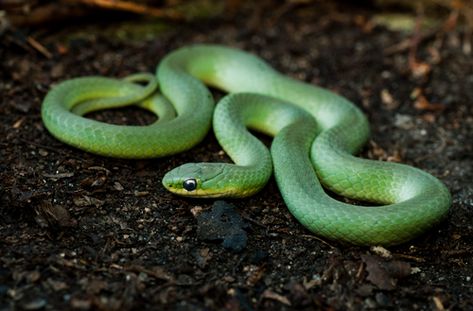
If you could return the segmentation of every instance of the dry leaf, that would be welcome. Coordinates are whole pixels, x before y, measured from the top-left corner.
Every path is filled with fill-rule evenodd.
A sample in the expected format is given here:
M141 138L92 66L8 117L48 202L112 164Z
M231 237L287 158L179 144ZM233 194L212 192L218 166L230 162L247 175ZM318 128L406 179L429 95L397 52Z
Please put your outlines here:
M361 260L365 263L366 267L366 271L368 272L367 280L376 285L379 289L386 290L395 290L398 280L409 275L411 271L411 267L409 263L400 261L390 261L388 262L380 260L378 257L370 255L361 255Z
M414 60L409 62L409 66L412 73L415 78L425 78L430 73L431 69L431 68L430 64L423 62L419 62Z
M36 216L35 219L40 227L52 227L50 228L59 227L72 227L77 225L77 221L71 217L68 211L63 206L57 205L53 205L49 202L43 201L39 206L35 207Z
M441 111L445 109L447 107L442 104L438 103L430 103L424 95L421 95L417 97L415 101L414 106L417 110L439 111Z

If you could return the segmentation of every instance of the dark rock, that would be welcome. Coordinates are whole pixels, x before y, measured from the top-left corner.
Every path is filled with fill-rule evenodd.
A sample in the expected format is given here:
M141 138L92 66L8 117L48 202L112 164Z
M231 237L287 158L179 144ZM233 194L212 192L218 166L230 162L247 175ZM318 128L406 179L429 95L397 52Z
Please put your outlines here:
M222 243L223 247L235 252L240 252L246 247L247 239L247 235L244 229L248 227L248 225L236 211L234 206L223 201L216 201L210 210L202 212L197 216L198 226L197 232L199 239L212 241L217 240L223 240Z

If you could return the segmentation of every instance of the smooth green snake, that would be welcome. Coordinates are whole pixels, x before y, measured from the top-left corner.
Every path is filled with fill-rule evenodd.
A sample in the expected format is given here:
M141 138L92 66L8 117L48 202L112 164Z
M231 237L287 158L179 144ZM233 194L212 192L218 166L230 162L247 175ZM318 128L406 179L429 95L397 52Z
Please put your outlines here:
M318 235L331 239L361 245L390 245L402 243L424 232L440 221L447 213L451 203L450 193L438 179L423 171L406 165L357 158L353 156L368 139L369 125L363 113L347 99L325 89L295 80L276 71L259 58L239 50L215 45L195 45L178 49L168 55L159 63L156 76L149 74L139 74L120 80L101 77L85 77L64 81L52 88L45 98L42 107L43 122L52 135L64 142L87 151L106 156L124 158L148 158L168 156L190 149L205 137L212 123L217 140L235 163L187 163L169 172L163 177L163 185L170 191L184 196L225 197L243 197L255 194L266 184L273 171L279 188L289 210L304 226ZM107 124L82 117L86 113L101 109L126 106L135 103L159 116L158 122L145 126L126 126ZM331 191L354 200L376 203L382 206L364 206L344 203L329 196L322 186ZM275 136L270 151L246 129L248 128ZM215 87L229 93L217 105L215 109L212 95L205 85ZM146 86L139 85L138 81L147 82Z

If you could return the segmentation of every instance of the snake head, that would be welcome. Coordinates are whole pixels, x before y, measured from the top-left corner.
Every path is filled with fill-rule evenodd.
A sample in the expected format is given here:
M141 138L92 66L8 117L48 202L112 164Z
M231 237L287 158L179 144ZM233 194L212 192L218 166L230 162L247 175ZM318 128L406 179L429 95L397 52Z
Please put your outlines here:
M186 163L166 173L162 182L165 188L171 192L179 195L191 197L221 197L226 196L225 189L220 184L221 177L227 164L221 163Z

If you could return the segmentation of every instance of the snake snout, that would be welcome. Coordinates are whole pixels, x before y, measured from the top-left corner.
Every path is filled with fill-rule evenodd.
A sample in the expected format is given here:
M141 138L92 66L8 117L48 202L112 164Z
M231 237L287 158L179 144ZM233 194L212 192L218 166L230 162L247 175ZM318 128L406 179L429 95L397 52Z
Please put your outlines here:
M183 169L183 166L187 166L194 163L187 163L189 164L182 165L173 169L165 174L162 181L163 186L168 190L174 193L183 190L184 181L188 178L188 174L185 173L186 169Z

